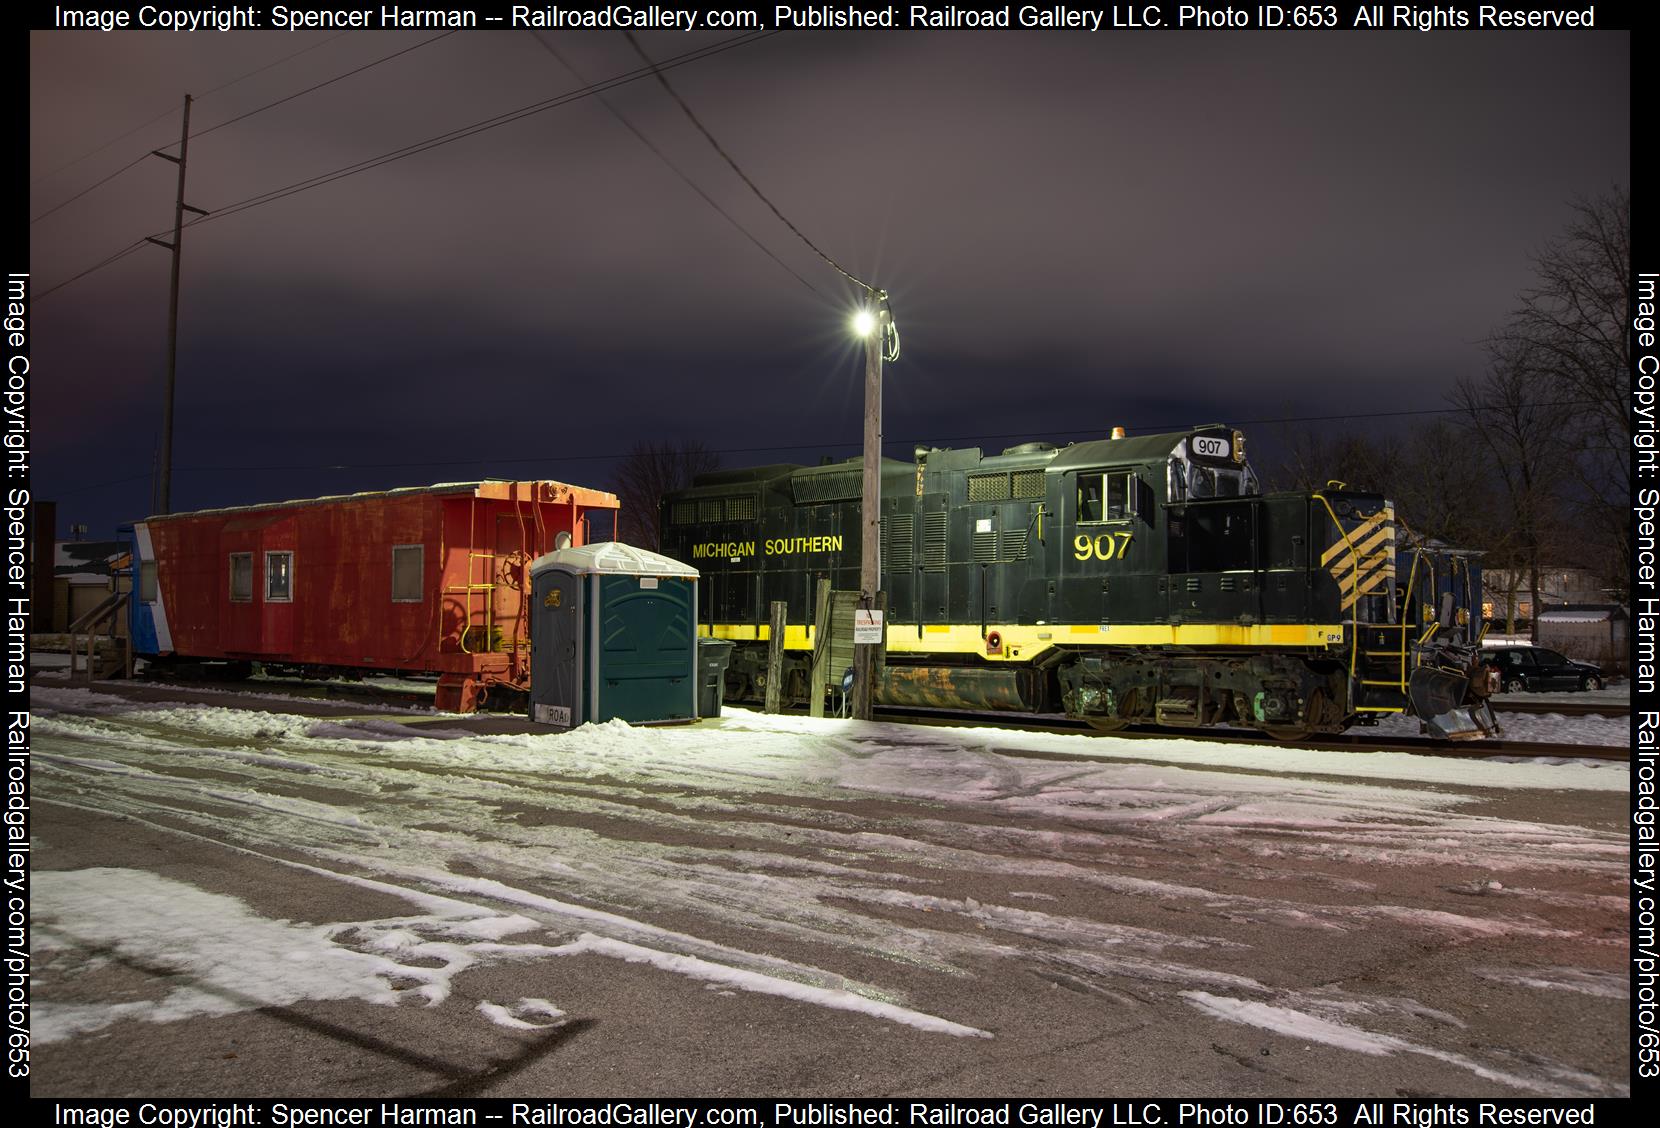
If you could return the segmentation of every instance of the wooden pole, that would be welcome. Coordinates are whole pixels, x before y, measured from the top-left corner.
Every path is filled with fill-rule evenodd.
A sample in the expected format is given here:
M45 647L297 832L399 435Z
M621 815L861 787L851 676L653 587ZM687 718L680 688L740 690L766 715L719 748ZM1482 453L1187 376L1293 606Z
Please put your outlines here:
M871 310L877 319L866 339L865 360L865 398L861 527L860 608L874 610L877 606L877 595L880 584L880 494L882 350L884 346L885 311ZM874 647L868 644L854 646L853 717L864 720L871 720L874 691Z
M191 95L185 94L179 157L175 158L159 151L153 154L178 164L178 174L173 241L167 244L153 238L147 240L170 249L172 253L169 316L168 357L164 404L164 414L156 493L157 511L162 514L170 513L170 501L178 325L178 317L183 216L186 209L204 214L184 203Z
M814 642L810 675L810 716L823 718L833 631L831 620L831 582L827 577L817 580L814 601Z
M769 714L775 714L781 711L783 697L782 693L784 648L787 603L783 601L772 601L770 605L770 630L768 650L768 664L764 711Z

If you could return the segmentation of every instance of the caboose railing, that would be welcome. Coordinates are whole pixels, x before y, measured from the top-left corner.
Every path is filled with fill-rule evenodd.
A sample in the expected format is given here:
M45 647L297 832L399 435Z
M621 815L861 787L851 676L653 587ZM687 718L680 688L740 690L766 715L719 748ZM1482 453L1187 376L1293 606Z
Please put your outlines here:
M105 676L100 670L98 646L102 629L107 627L111 643L120 645L122 651L121 668L125 677L131 678L133 671L133 648L130 638L118 636L115 621L131 600L132 592L118 591L110 594L105 600L70 624L70 676L72 680L82 671L78 662L83 631L85 636L85 680L89 683L97 677Z

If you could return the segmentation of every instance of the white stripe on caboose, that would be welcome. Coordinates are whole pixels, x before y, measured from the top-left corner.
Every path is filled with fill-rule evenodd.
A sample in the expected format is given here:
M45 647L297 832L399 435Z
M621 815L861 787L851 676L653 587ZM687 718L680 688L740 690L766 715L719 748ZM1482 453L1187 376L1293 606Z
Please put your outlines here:
M142 522L135 525L135 532L139 550L139 559L135 567L133 599L141 596L141 572L142 562L148 560L156 563L156 599L151 605L157 640L157 650L161 653L170 653L174 649L164 605L159 564L154 555L152 542L148 525Z

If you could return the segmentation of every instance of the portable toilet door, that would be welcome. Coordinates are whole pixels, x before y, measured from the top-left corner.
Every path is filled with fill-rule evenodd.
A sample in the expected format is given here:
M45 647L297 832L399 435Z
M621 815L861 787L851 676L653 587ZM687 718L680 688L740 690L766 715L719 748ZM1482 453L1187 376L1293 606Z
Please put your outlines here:
M698 716L696 686L696 587L694 578L597 573L593 578L595 598L591 607L592 653L591 715L598 720L618 718L628 721L694 720Z
M584 576L557 568L537 572L533 581L531 717L535 722L570 728L584 723L586 649L585 645Z

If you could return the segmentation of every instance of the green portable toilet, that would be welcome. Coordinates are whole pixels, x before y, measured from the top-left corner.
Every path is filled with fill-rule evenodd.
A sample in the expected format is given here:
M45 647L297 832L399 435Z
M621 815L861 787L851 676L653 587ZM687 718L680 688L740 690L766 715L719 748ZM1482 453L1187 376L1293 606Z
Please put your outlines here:
M698 715L697 570L664 556L617 542L603 542L546 554L531 563L532 608L530 717L534 721L563 728L618 718L633 723L695 719Z

